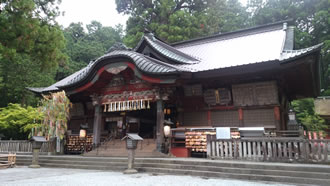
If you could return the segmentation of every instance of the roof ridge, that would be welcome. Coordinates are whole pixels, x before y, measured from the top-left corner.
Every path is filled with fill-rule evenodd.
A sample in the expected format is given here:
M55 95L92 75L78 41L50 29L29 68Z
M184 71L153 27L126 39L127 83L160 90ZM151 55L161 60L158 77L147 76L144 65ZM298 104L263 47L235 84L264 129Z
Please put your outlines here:
M147 36L145 36L146 40L151 46L153 48L165 56L166 56L171 59L177 61L181 63L193 63L199 62L199 60L192 57L180 51L164 42L161 41L157 39L152 35L152 38L150 38ZM185 62L179 59L174 59L176 58L170 55L166 55L163 51L160 51L154 44L158 45L157 46L162 48L175 55L179 57L180 58L185 58L183 59L190 62ZM173 51L170 50L175 50L175 52Z
M285 21L281 21L269 24L262 25L243 29L238 30L234 31L211 35L212 36L201 37L184 41L176 42L171 44L172 47L179 48L188 46L197 45L203 43L207 43L222 40L226 40L241 37L258 33L262 33L277 30L283 29L283 24L288 22L291 20L283 20Z

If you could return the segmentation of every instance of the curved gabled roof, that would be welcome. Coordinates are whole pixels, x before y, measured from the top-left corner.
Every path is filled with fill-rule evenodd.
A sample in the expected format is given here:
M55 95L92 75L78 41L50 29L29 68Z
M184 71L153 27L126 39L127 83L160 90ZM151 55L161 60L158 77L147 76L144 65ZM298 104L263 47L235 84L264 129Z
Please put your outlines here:
M280 66L293 61L310 54L320 52L322 44L299 50L287 50L289 47L284 47L288 40L294 39L290 35L287 26L284 22L280 22L258 27L193 40L174 44L175 45L171 46L160 40L150 33L144 35L134 51L128 50L122 45L113 48L106 54L93 61L84 68L60 81L48 87L40 88L27 88L36 93L50 92L73 87L77 87L90 82L94 83L102 72L100 69L105 68L111 68L117 65L126 65L133 69L136 76L140 78L143 76L153 83L171 83L175 82L175 78L184 72L194 73L194 76L182 76L180 77L199 78L198 73L202 73L212 71L215 77L225 76L231 73L235 67L243 67L255 64L263 63L267 66L266 62ZM150 49L156 55L151 57L143 54L143 52L149 52ZM164 61L153 58L157 57ZM238 73L244 73L243 70ZM171 76L174 79L167 78Z
M41 93L45 92L56 91L68 87L73 86L81 81L82 81L88 77L93 75L93 72L97 71L99 64L107 60L115 59L122 59L126 59L125 62L129 62L135 65L138 70L145 74L154 75L174 75L187 70L170 64L168 64L158 60L133 51L116 50L116 51L111 52L100 57L94 61L90 62L87 66L80 70L67 77L48 87L40 88L27 88L30 90L37 93ZM115 61L110 63L117 63ZM105 65L100 65L103 66Z

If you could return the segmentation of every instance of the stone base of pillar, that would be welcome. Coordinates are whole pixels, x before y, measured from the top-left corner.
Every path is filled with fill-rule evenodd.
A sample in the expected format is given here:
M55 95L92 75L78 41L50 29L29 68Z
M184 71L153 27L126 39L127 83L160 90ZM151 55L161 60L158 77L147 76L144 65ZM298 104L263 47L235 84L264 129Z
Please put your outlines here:
M135 174L139 172L135 169L127 169L122 173L127 174Z
M32 164L32 165L27 166L30 168L40 168L40 165L36 164Z

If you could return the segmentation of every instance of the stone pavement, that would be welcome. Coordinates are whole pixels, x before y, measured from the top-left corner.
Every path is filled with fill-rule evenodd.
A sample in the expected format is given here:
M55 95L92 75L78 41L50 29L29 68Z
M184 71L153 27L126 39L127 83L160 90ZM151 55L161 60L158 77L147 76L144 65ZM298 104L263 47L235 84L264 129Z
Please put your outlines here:
M247 181L228 179L220 179L200 177L164 175L160 174L152 174L142 173L131 175L125 175L119 172L102 171L94 170L71 169L51 168L47 168L33 169L25 167L15 167L17 168L4 169L0 169L0 186L57 186L91 185L104 186L128 186L132 185L141 186L201 186L253 186L270 185L287 186L284 184L279 184L271 182L265 182Z

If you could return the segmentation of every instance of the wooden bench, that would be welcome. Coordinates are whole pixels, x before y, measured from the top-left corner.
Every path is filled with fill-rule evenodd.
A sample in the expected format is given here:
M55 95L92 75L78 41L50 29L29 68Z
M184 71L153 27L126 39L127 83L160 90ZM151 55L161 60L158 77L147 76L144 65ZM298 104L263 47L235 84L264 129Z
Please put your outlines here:
M16 154L1 154L0 157L0 168L5 168L14 167L16 163Z

